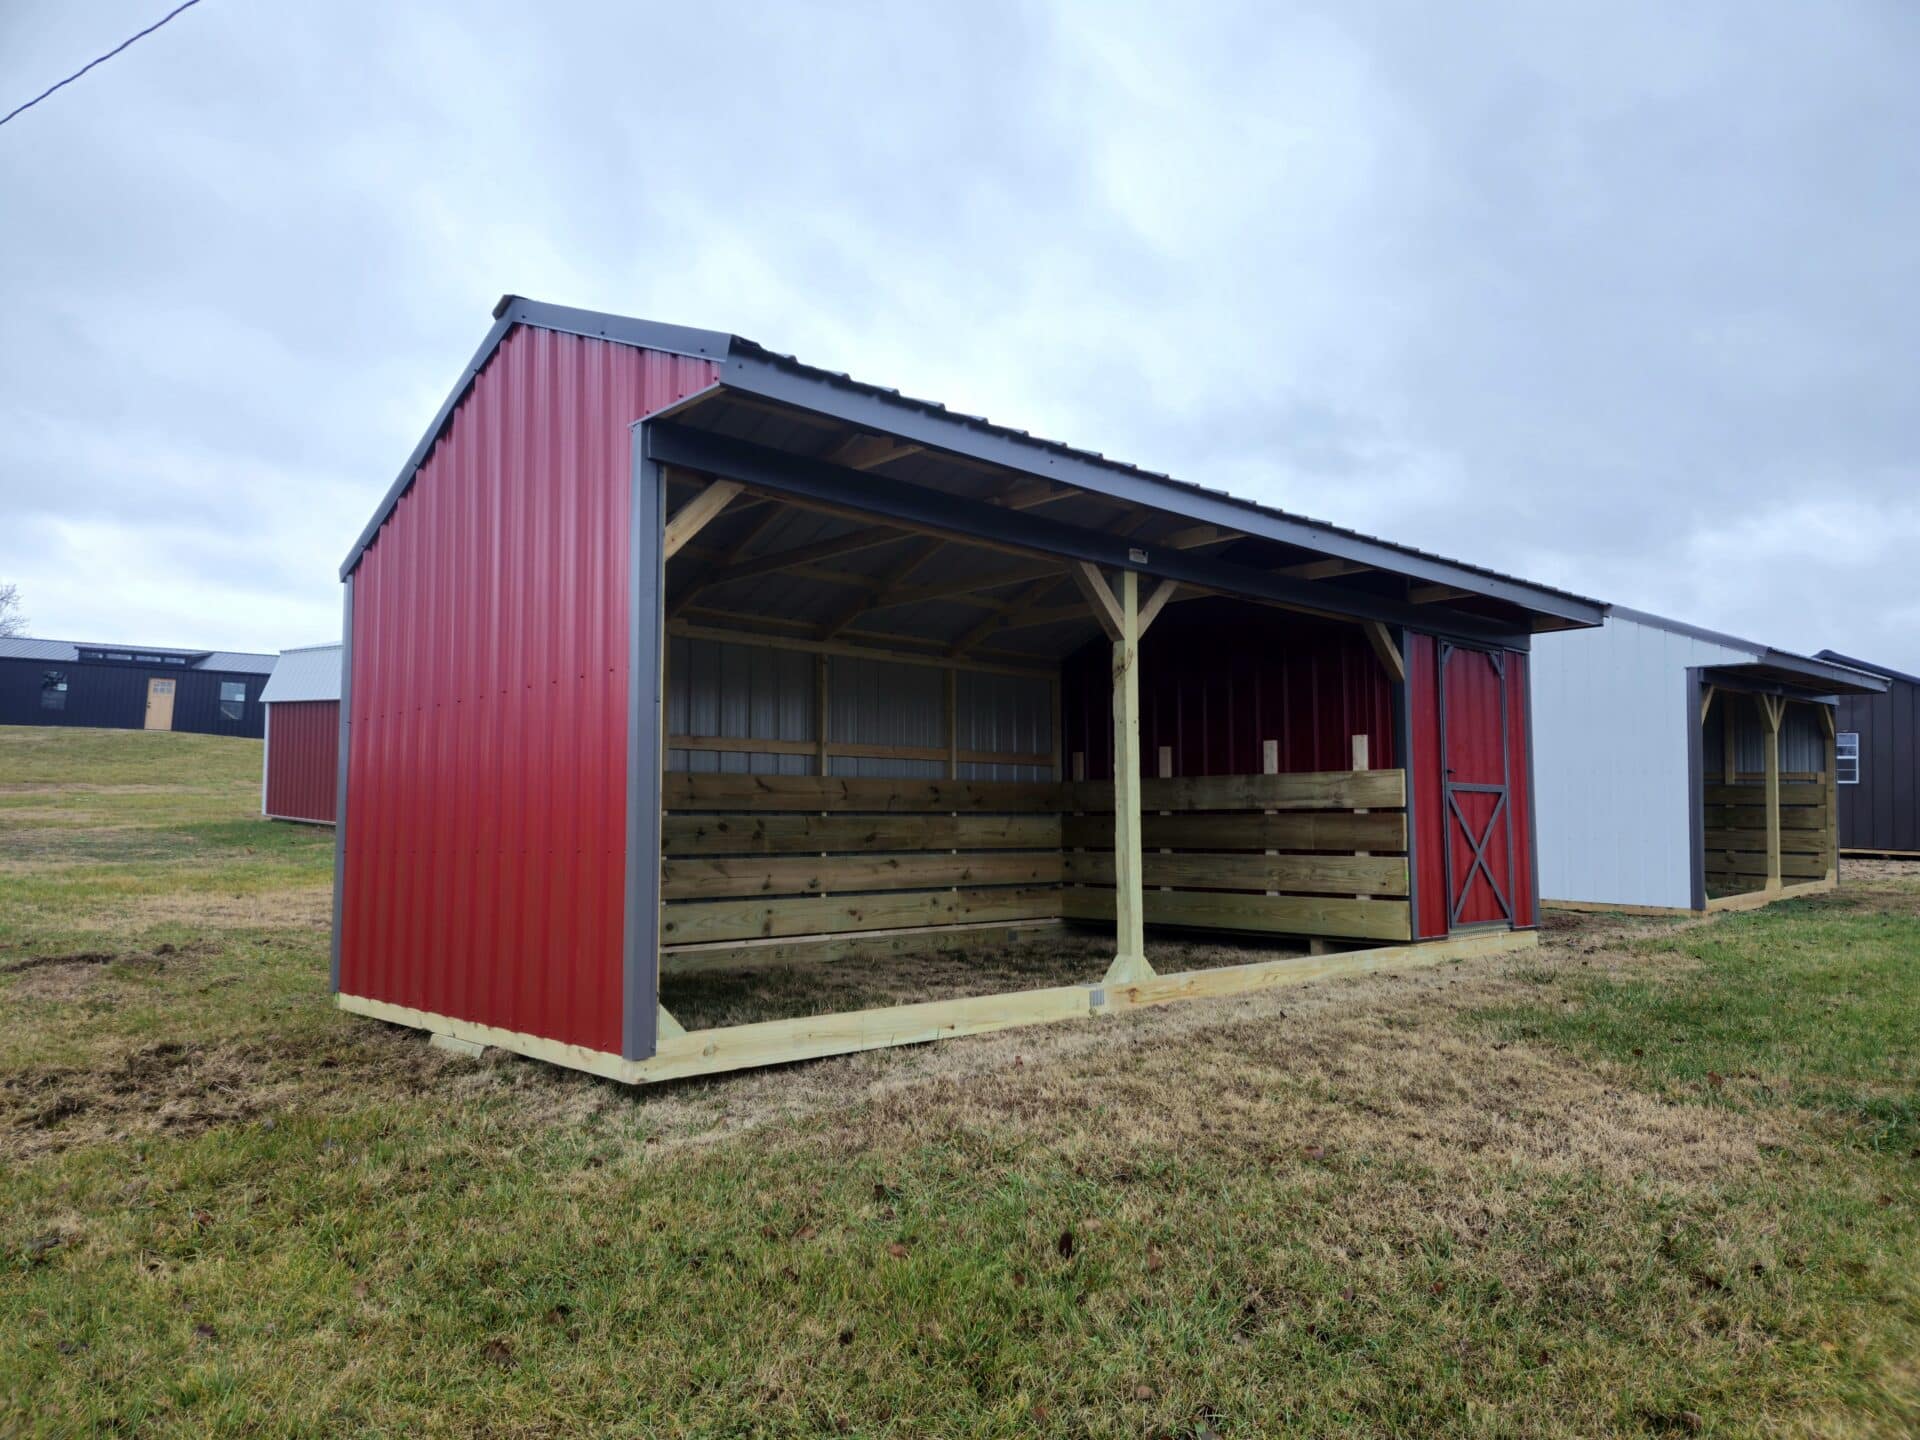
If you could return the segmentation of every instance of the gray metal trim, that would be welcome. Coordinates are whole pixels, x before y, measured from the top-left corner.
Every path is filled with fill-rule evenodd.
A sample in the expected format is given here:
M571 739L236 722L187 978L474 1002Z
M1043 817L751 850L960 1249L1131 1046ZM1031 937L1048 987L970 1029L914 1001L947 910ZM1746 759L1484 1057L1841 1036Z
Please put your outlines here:
M1817 686L1790 685L1767 677L1748 674L1744 666L1713 665L1701 667L1705 681L1723 690L1746 694L1775 696L1811 703L1835 704L1837 698L1834 691Z
M631 426L632 458L629 534L629 648L625 892L622 953L622 1057L631 1060L649 1059L657 1049L660 899L661 795L663 754L664 542L666 486L662 469L652 452L653 425L643 422Z
M1418 624L1429 632L1453 635L1482 646L1529 650L1531 636L1500 623L1437 606L1422 606L1317 584L1182 551L1152 549L1143 562L1138 544L1126 538L943 492L875 478L855 470L663 421L650 421L649 454L660 463L729 478L757 488L829 504L871 516L982 539L1046 555L1183 581L1201 587L1309 608L1321 612L1400 625Z
M1687 706L1686 713L1690 890L1690 909L1703 913L1706 908L1704 865L1704 739L1700 700L1703 683L1703 667L1687 667L1683 698Z
M721 369L724 386L859 426L1130 503L1169 511L1191 520L1214 524L1433 583L1444 584L1582 625L1600 625L1609 611L1604 604L1422 554L1167 477L1160 477L1037 439L1005 433L953 414L937 414L908 399L819 372L803 373L795 363L733 351Z
M1841 654L1830 649L1822 649L1812 658L1840 665L1878 677L1914 685L1920 685L1920 678L1893 668Z
M506 294L494 308L494 323L354 543L339 570L342 579L351 574L442 435L450 417L507 334L521 324L672 353L716 360L723 360L733 339L729 335L532 301Z
M504 319L555 331L608 340L650 350L723 362L737 342L734 336L726 333L546 303L511 294L503 296L492 311L496 320Z
M1533 666L1530 659L1525 667L1527 681L1523 697L1523 724L1526 749L1525 781L1528 815L1528 840L1530 864L1531 921L1529 926L1518 928L1539 928L1541 921L1541 894L1540 889L1538 792L1535 777L1535 759L1532 693Z
M344 884L347 838L348 779L351 750L351 665L353 650L353 601L354 577L348 574L343 582L342 657L338 723L334 867L330 948L330 988L336 995L340 988Z
M1418 771L1412 751L1411 702L1412 631L1401 626L1392 632L1402 658L1402 667L1405 677L1392 686L1395 753L1405 776L1407 833L1408 890L1410 934L1415 940L1420 939L1418 813Z

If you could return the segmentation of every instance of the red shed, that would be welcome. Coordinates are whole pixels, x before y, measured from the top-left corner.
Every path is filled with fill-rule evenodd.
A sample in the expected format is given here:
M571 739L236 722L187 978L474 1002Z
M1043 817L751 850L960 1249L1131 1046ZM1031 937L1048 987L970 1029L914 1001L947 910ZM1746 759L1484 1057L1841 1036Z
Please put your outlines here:
M1201 488L808 366L736 337L511 298L343 565L347 659L333 978L342 1008L636 1082L918 1041L1532 943L1535 907L1526 657L1534 632L1600 624L1598 603ZM1111 936L1111 962L1089 982L739 1024L682 1025L673 1010L677 977L927 953L991 958L1013 937L1068 925ZM1250 950L1228 967L1161 974L1162 938L1192 932L1244 942L1297 938L1310 954Z
M266 718L262 789L262 813L269 818L332 825L336 816L340 727L341 645L333 644L282 651L262 695Z

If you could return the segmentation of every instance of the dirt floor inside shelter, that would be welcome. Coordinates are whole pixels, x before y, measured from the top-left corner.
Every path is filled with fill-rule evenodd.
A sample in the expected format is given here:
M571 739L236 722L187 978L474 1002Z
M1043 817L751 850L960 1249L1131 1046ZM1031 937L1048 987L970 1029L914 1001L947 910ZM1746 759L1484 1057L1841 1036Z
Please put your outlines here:
M1113 936L1096 928L1062 928L1010 941L996 940L959 950L887 956L862 956L663 974L661 1003L689 1030L1071 985L1099 984L1114 956ZM1159 973L1170 974L1306 955L1306 943L1251 940L1232 942L1154 935L1148 941L1148 958Z

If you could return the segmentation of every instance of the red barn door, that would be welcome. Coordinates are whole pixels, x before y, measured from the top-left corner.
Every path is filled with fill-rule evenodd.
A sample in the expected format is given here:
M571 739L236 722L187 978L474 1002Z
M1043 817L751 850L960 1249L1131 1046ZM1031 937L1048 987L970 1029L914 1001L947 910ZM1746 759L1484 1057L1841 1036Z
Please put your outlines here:
M1449 929L1516 922L1513 811L1509 737L1509 655L1451 645L1440 645L1440 720L1443 766L1442 815Z

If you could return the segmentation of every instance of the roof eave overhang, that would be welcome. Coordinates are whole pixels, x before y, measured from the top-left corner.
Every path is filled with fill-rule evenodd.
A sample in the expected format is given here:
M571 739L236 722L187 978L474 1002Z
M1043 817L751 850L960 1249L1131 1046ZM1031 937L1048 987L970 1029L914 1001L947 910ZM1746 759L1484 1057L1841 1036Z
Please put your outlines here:
M492 325L340 566L340 579L350 576L439 439L454 412L507 334L520 324L714 361L720 373L719 390L730 390L1101 495L1405 576L1416 582L1442 585L1524 610L1534 619L1530 629L1588 628L1604 623L1609 607L1598 602L1448 562L1210 491L1009 432L777 357L728 333L664 324L507 295L495 306Z
M929 413L921 404L741 348L730 354L720 371L720 387L854 426L1111 498L1360 564L1508 604L1555 623L1552 628L1582 628L1602 625L1609 610L1605 604L1476 570L1300 518L1281 515L1257 504L1065 450L1043 441L1005 433L954 414Z
M1823 699L1841 695L1861 695L1883 693L1887 687L1886 679L1786 653L1768 651L1751 661L1709 666L1702 672L1710 682L1809 699Z

